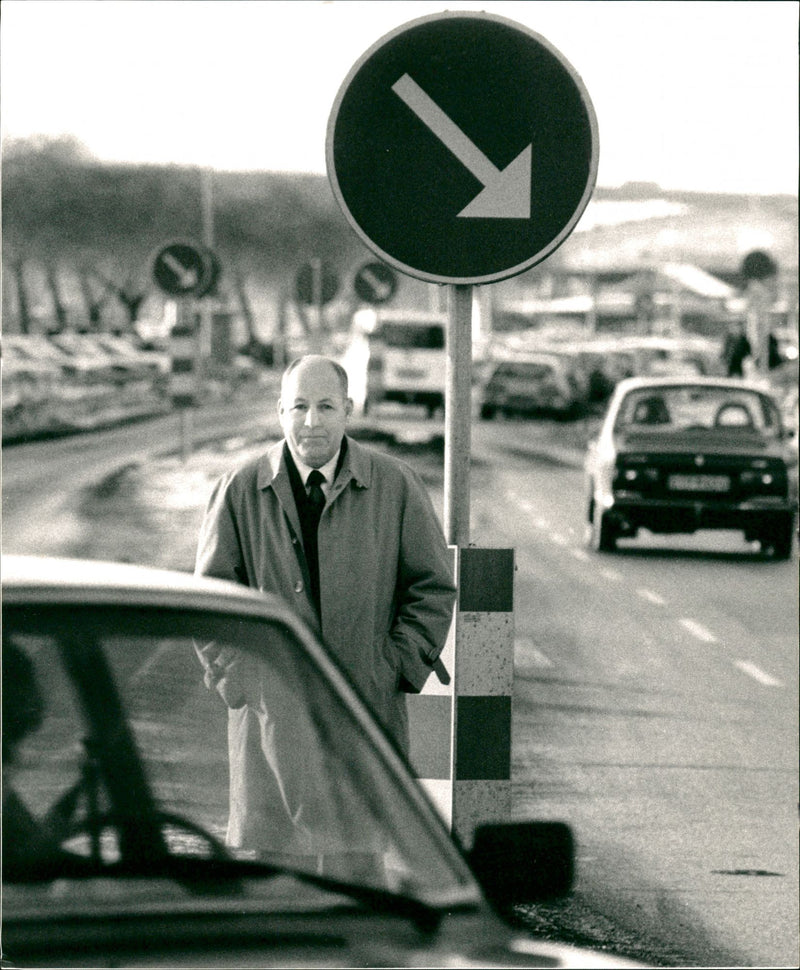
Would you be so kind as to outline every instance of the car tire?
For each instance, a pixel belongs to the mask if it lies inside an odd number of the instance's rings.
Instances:
[[[496,411],[494,406],[489,404],[482,404],[480,411],[480,416],[482,420],[491,420],[495,417]]]
[[[589,529],[589,545],[595,552],[614,552],[616,548],[616,530],[610,520],[608,514],[601,511],[592,503],[590,510]]]
[[[776,516],[764,533],[760,541],[762,551],[776,560],[789,560],[792,551],[794,538],[794,516],[790,514]]]

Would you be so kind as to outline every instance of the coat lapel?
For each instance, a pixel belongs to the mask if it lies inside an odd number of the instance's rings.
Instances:
[[[260,491],[271,486],[296,537],[302,536],[299,516],[293,494],[288,471],[283,455],[283,440],[270,447],[259,461],[257,484]]]
[[[337,475],[331,491],[330,502],[333,502],[346,487],[352,479],[358,488],[368,488],[371,480],[371,465],[369,457],[357,443],[348,436],[347,443],[347,452],[342,467]]]

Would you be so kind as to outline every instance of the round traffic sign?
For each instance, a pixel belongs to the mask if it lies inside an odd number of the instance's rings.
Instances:
[[[330,302],[335,296],[339,288],[339,281],[335,272],[329,267],[323,263],[316,262],[316,264],[310,262],[303,265],[298,272],[296,280],[296,294],[299,301],[306,305],[316,304],[318,301],[323,304]]]
[[[768,253],[761,250],[755,250],[748,253],[744,258],[742,262],[741,275],[747,281],[760,281],[769,279],[777,274],[777,266],[774,260]]]
[[[178,241],[167,244],[158,251],[153,261],[153,278],[161,290],[169,296],[185,296],[192,295],[198,297],[205,295],[215,283],[218,275],[218,263],[212,253],[206,249],[188,242]]]
[[[414,20],[380,39],[355,63],[338,92],[328,122],[326,153],[328,178],[344,215],[368,247],[392,267],[427,281],[459,284],[492,282],[518,274],[546,258],[568,237],[587,205],[596,181],[599,148],[595,113],[583,82],[565,58],[543,37],[512,21],[486,13],[448,12]]]
[[[365,264],[359,269],[354,278],[354,289],[359,298],[366,302],[373,304],[384,304],[394,296],[397,286],[397,280],[394,271],[382,263],[370,262]]]

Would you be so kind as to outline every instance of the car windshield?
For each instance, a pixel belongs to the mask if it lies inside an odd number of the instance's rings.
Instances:
[[[226,852],[244,864],[256,861],[408,895],[427,902],[473,902],[478,892],[467,868],[453,850],[446,831],[387,764],[386,752],[370,737],[370,730],[333,686],[333,678],[312,659],[293,631],[277,621],[179,610],[73,607],[4,609],[4,648],[20,652],[29,660],[41,700],[41,716],[21,731],[13,757],[4,758],[4,837],[17,829],[6,815],[6,793],[12,791],[27,820],[20,830],[27,833],[36,819],[46,836],[65,850],[114,866],[129,851],[148,852],[147,846],[128,851],[109,818],[158,811],[158,828],[170,854],[197,860],[218,858]],[[20,840],[6,856],[7,877],[36,863],[43,842]],[[123,720],[104,672],[107,663],[145,772],[137,770],[130,746],[121,742]],[[228,719],[247,722],[229,746]],[[266,769],[267,760],[279,767],[280,786]]]
[[[444,326],[436,324],[411,325],[410,324],[388,321],[382,322],[375,336],[388,347],[407,349],[419,349],[440,350],[445,347],[445,341]]]
[[[547,363],[533,362],[507,362],[499,366],[494,374],[496,378],[508,379],[541,380],[553,377],[553,366]]]
[[[669,386],[654,385],[631,390],[621,402],[615,423],[615,431],[633,432],[638,431],[659,431],[753,432],[772,437],[780,435],[780,418],[776,407],[767,397],[747,388],[691,385]]]

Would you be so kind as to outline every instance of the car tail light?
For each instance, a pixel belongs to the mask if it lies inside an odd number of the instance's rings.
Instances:
[[[739,484],[744,488],[775,494],[783,494],[787,486],[787,469],[785,463],[758,461],[752,464],[750,468],[742,470],[739,474]]]
[[[621,470],[621,476],[627,483],[642,482],[654,482],[658,481],[659,474],[657,469],[649,467],[639,468],[632,468],[628,467]]]

